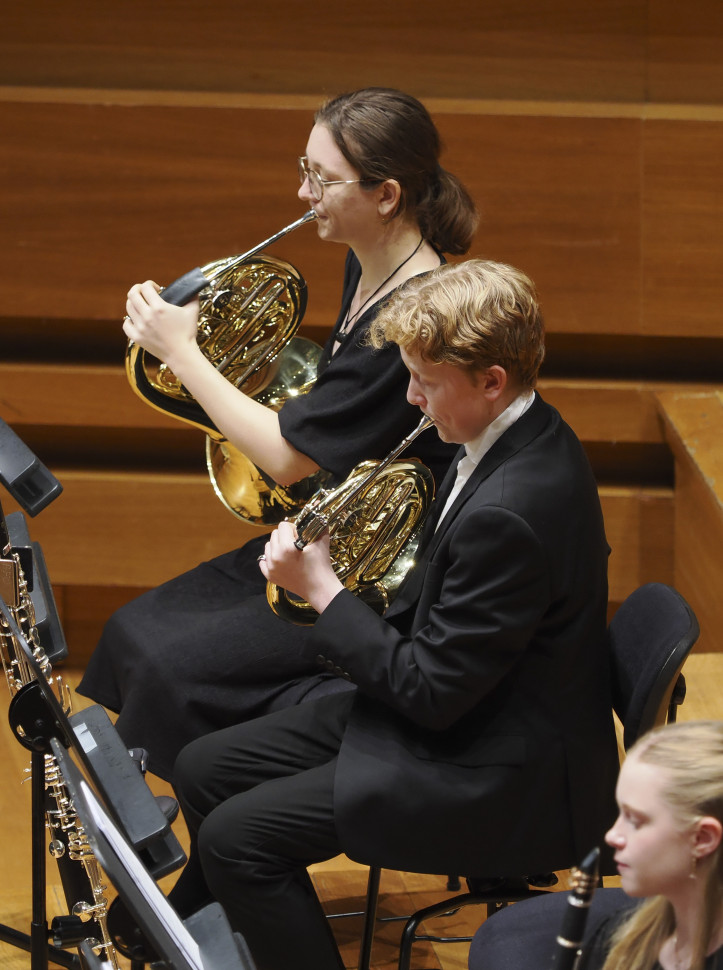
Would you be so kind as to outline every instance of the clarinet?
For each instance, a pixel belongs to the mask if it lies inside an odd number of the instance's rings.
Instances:
[[[553,956],[552,970],[575,970],[582,952],[582,940],[591,902],[598,880],[598,874],[600,850],[596,847],[587,855],[578,868],[573,871],[573,884],[569,893],[560,931],[556,938],[556,948]]]

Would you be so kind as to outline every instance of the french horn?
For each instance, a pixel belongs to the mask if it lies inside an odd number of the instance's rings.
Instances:
[[[304,278],[291,263],[260,253],[274,242],[317,217],[313,210],[241,255],[220,259],[188,272],[160,292],[167,302],[182,306],[198,294],[200,302],[197,341],[203,354],[225,378],[252,398],[277,411],[290,396],[305,393],[315,381],[321,348],[311,340],[295,336],[306,309],[307,290]],[[134,391],[150,406],[206,432],[206,464],[214,491],[225,506],[239,518],[254,525],[273,525],[297,512],[330,477],[323,470],[287,487],[280,486],[226,439],[206,413],[169,368],[132,341],[128,343],[125,362],[127,377]]]
[[[348,477],[333,490],[320,489],[294,520],[297,536],[295,544],[299,549],[316,540],[328,529],[331,537],[330,552],[334,571],[344,586],[381,614],[392,602],[404,578],[414,564],[422,526],[434,496],[434,481],[431,471],[418,459],[395,460],[417,436],[433,423],[425,415],[414,430],[382,460],[368,460],[357,465]],[[309,603],[270,581],[267,585],[267,599],[274,612],[283,619],[301,625],[312,625],[318,615]]]

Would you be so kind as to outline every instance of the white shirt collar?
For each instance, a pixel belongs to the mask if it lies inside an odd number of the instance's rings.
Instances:
[[[535,395],[535,391],[524,391],[495,419],[484,430],[478,437],[464,444],[465,456],[458,461],[457,468],[457,477],[434,529],[438,528],[480,460],[504,432],[516,422],[532,404]]]
[[[534,390],[525,390],[512,401],[504,411],[485,428],[481,434],[471,441],[464,443],[464,447],[467,455],[476,466],[482,458],[502,435],[510,427],[519,419],[532,404],[535,394]]]

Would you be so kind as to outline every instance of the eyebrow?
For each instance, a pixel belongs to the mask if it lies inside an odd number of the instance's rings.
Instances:
[[[648,814],[638,809],[636,809],[627,803],[623,803],[618,805],[620,812],[623,812],[638,819],[645,820],[649,818]]]
[[[307,169],[315,171],[317,174],[323,178],[328,178],[328,174],[325,174],[323,165],[317,162],[313,162],[310,156],[306,155],[305,156],[301,156],[306,158]]]

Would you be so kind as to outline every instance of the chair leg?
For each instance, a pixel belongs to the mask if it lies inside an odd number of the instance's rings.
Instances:
[[[530,888],[525,879],[519,878],[506,879],[492,880],[489,888],[477,889],[443,900],[417,911],[407,919],[401,936],[397,970],[410,970],[411,959],[413,944],[417,941],[450,942],[469,942],[471,937],[440,937],[416,934],[420,924],[429,919],[447,914],[455,914],[459,909],[472,905],[485,905],[487,918],[511,903],[534,896],[547,894],[549,890]]]
[[[360,943],[358,970],[369,970],[378,903],[381,869],[376,867],[370,867],[368,877],[365,914]]]
[[[423,922],[425,918],[439,915],[447,910],[452,910],[455,906],[454,899],[440,903],[436,903],[412,914],[405,924],[400,940],[398,962],[398,970],[409,970],[411,958],[412,947],[417,938],[416,933],[419,924]]]

